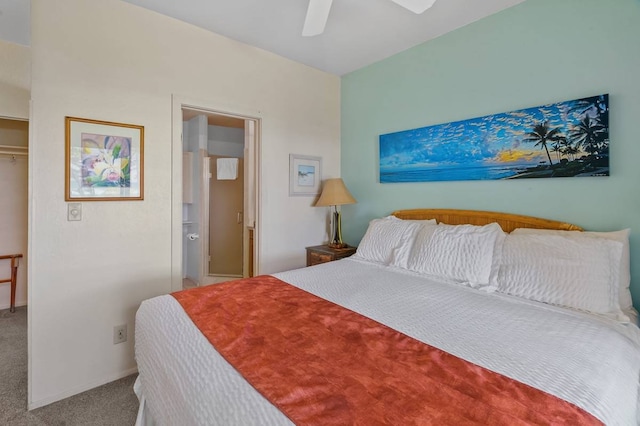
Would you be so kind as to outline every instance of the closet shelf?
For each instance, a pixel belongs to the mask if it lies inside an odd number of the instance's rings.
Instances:
[[[28,154],[28,148],[26,147],[6,145],[0,145],[0,155],[23,156],[29,155]]]

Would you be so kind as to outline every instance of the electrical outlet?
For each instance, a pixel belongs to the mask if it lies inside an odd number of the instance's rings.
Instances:
[[[113,332],[113,344],[117,344],[122,343],[127,341],[127,324],[123,325],[115,326]]]

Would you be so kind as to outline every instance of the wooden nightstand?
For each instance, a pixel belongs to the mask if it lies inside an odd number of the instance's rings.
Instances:
[[[331,248],[327,245],[319,245],[319,246],[306,247],[307,255],[307,266],[311,266],[345,258],[353,255],[356,251],[356,247],[347,246],[346,248],[338,249]]]

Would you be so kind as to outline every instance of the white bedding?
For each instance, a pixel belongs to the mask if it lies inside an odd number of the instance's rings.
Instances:
[[[374,319],[415,338],[465,359],[565,399],[588,411],[608,425],[638,425],[638,385],[640,374],[640,330],[635,326],[496,293],[490,294],[470,288],[354,259],[343,260],[273,275],[280,279]],[[140,376],[140,392],[146,400],[148,411],[159,425],[261,425],[292,424],[289,420],[247,383],[212,347],[191,321],[174,298],[167,295],[144,301],[136,315],[136,355]]]

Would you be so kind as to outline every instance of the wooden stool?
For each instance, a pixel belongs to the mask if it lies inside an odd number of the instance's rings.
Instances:
[[[15,312],[15,302],[16,286],[18,263],[19,265],[18,259],[24,256],[21,254],[14,254],[10,255],[6,255],[0,256],[0,260],[11,259],[11,277],[7,279],[0,279],[0,283],[4,283],[11,282],[11,293],[10,312]]]

